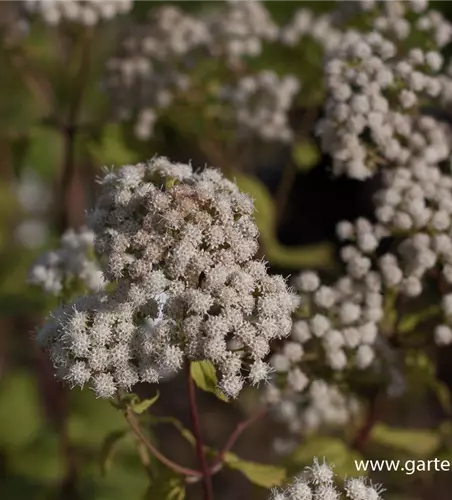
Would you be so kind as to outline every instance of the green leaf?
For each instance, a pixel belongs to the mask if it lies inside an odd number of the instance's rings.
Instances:
[[[112,461],[118,445],[121,440],[127,435],[128,431],[127,429],[110,432],[106,437],[103,442],[100,454],[100,463],[101,471],[102,475],[105,475],[111,467]]]
[[[304,171],[310,170],[310,169],[315,167],[319,163],[320,157],[320,153],[318,147],[313,141],[305,140],[299,143],[294,146],[292,153],[293,160],[297,166],[299,170]]]
[[[211,362],[207,360],[202,361],[195,361],[190,364],[190,374],[198,388],[204,391],[209,392],[214,394],[223,401],[227,402],[228,398],[218,390],[218,381],[215,368]]]
[[[130,406],[132,410],[133,411],[138,414],[142,414],[143,413],[153,405],[156,403],[159,398],[159,392],[157,392],[157,394],[152,398],[139,401],[134,403]]]
[[[148,488],[142,500],[184,500],[186,491],[182,479],[178,477],[168,477],[164,474],[160,474]]]
[[[439,434],[435,431],[422,429],[406,429],[391,427],[381,423],[375,426],[371,433],[371,438],[372,442],[389,448],[405,452],[411,456],[421,457],[426,457],[430,456],[439,448],[441,441]]]
[[[452,415],[452,405],[451,394],[449,389],[447,385],[443,382],[439,380],[432,381],[432,387],[440,404],[443,409],[448,415]]]
[[[315,436],[305,439],[296,450],[289,455],[288,460],[288,464],[298,470],[303,467],[311,465],[314,457],[321,459],[324,457],[327,462],[335,466],[334,470],[340,477],[362,475],[366,473],[363,471],[357,471],[355,464],[356,459],[361,461],[362,457],[359,452],[350,448],[343,440],[337,437],[319,436]]]
[[[263,464],[242,460],[236,455],[230,452],[225,454],[224,460],[225,465],[231,469],[238,470],[249,479],[248,480],[254,484],[266,488],[271,488],[282,484],[286,477],[286,471],[284,468],[272,465]]]
[[[318,269],[333,270],[335,266],[334,251],[332,245],[328,243],[322,243],[292,247],[288,247],[280,244],[277,238],[275,229],[276,223],[274,205],[272,197],[265,185],[257,179],[251,176],[242,173],[234,172],[234,180],[241,191],[247,193],[253,198],[255,209],[254,216],[260,232],[260,240],[267,260],[274,265],[283,268],[313,268]]]
[[[420,312],[415,313],[404,316],[398,324],[397,327],[397,331],[400,333],[407,333],[413,331],[420,323],[438,315],[441,313],[441,307],[437,305],[433,305],[425,309]]]

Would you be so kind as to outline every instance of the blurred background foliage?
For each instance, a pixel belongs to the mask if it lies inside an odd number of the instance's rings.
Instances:
[[[332,276],[336,271],[334,226],[337,221],[370,214],[373,181],[364,183],[330,178],[327,159],[320,154],[310,130],[319,114],[323,96],[320,81],[320,52],[314,43],[282,52],[276,47],[268,47],[263,56],[251,63],[257,68],[271,68],[282,74],[292,72],[303,80],[303,90],[291,117],[297,135],[294,147],[251,148],[252,154],[245,167],[227,154],[231,131],[217,129],[196,102],[182,104],[161,120],[151,141],[137,142],[127,125],[119,125],[110,119],[108,98],[100,83],[107,58],[123,35],[123,25],[113,20],[90,33],[90,62],[81,74],[79,70],[86,34],[75,31],[62,34],[37,22],[22,43],[11,46],[2,39],[0,49],[0,487],[0,499],[11,500],[78,499],[82,500],[149,499],[179,498],[146,490],[148,481],[141,468],[133,440],[127,437],[118,441],[113,458],[103,456],[101,451],[106,435],[124,430],[123,417],[106,402],[97,400],[90,391],[66,391],[56,384],[46,356],[34,349],[33,331],[51,304],[26,284],[27,267],[38,254],[54,245],[63,226],[80,226],[95,194],[95,178],[102,166],[116,166],[147,159],[158,153],[169,156],[173,160],[212,164],[221,168],[255,199],[262,251],[274,269],[287,275],[303,268],[316,268]],[[407,359],[407,373],[415,379],[416,399],[410,394],[387,412],[387,423],[373,427],[365,457],[452,458],[451,406],[448,387],[452,381],[447,359],[451,352],[446,350],[444,363],[434,367],[427,358]],[[286,460],[288,473],[294,473],[320,453],[336,464],[336,473],[357,474],[352,461],[365,453],[353,446],[352,438],[359,429],[346,429],[345,436],[308,436]],[[389,491],[409,492],[386,497],[393,500],[420,498],[451,499],[452,479],[434,473],[405,476],[395,472],[382,476]],[[201,404],[207,441],[219,447],[227,430],[256,404],[251,395],[231,408],[208,394],[202,394]],[[251,460],[274,462],[278,459],[270,445],[275,425],[262,422],[237,444],[237,454]],[[215,479],[219,499],[266,498],[260,487],[252,489],[238,472],[226,472]],[[335,2],[299,1],[265,2],[275,21],[287,22],[301,6],[317,12],[328,12]],[[157,415],[173,414],[184,422],[187,407],[178,380],[173,380],[156,406]],[[171,2],[136,1],[128,22],[143,20],[161,4],[173,4],[193,13],[210,6],[211,2],[193,1]],[[193,460],[192,450],[170,426],[157,431],[164,450],[186,464]],[[229,76],[212,61],[204,70],[220,83]],[[75,147],[70,180],[64,178],[69,147]],[[435,7],[452,19],[452,2],[432,2]],[[0,2],[0,17],[5,16],[14,3]],[[78,128],[75,142],[69,145],[75,118]],[[72,114],[78,98],[80,103],[76,118]],[[192,498],[199,498],[195,487]]]

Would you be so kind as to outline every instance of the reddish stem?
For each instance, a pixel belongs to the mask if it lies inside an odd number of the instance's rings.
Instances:
[[[198,407],[197,406],[194,382],[190,372],[190,363],[187,366],[187,381],[189,402],[190,414],[193,428],[193,432],[196,440],[196,451],[199,465],[201,470],[204,495],[204,500],[213,500],[213,491],[211,475],[211,471],[208,465],[204,451],[204,446],[202,438]]]
[[[202,475],[199,471],[187,468],[182,466],[171,460],[165,456],[156,448],[152,444],[146,437],[141,430],[139,425],[136,419],[131,410],[127,409],[124,413],[125,413],[125,417],[132,430],[139,439],[153,456],[163,464],[170,469],[176,473],[186,476],[192,476],[199,477]]]
[[[362,452],[369,438],[374,427],[379,421],[381,417],[382,411],[381,399],[378,395],[371,400],[369,411],[365,422],[363,426],[357,434],[354,441],[353,448],[358,451]]]
[[[267,410],[263,410],[258,413],[253,415],[247,419],[241,422],[239,422],[234,430],[230,435],[228,439],[223,447],[214,459],[211,465],[210,469],[211,473],[213,472],[217,472],[218,467],[223,463],[225,456],[231,449],[234,445],[242,433],[252,424],[266,415]]]

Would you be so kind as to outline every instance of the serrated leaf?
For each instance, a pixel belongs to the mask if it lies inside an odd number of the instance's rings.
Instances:
[[[284,481],[286,477],[286,471],[284,468],[272,465],[264,464],[243,460],[233,453],[229,452],[225,454],[224,461],[225,465],[231,469],[238,470],[249,479],[248,480],[254,484],[266,488],[270,488],[281,485]]]
[[[127,429],[110,432],[105,438],[101,448],[100,457],[100,463],[101,471],[102,475],[105,475],[111,467],[112,461],[118,445],[121,440],[127,435],[128,431]]]
[[[430,456],[439,448],[441,441],[439,434],[435,431],[422,429],[406,429],[391,427],[381,423],[375,426],[372,431],[370,437],[372,442],[392,449],[396,449],[400,451],[405,452],[411,456],[424,457]]]
[[[228,398],[218,390],[218,381],[215,368],[211,362],[207,360],[202,361],[195,361],[190,364],[190,374],[198,388],[204,391],[209,392],[214,394],[223,401],[227,402]]]
[[[156,403],[159,398],[159,392],[157,392],[157,394],[152,398],[147,399],[143,400],[133,403],[130,407],[132,411],[138,414],[142,414],[143,413],[153,405]]]
[[[288,463],[298,469],[304,466],[311,465],[314,457],[321,459],[324,457],[327,462],[335,466],[334,470],[338,475],[342,477],[360,474],[364,476],[365,472],[356,470],[355,461],[363,459],[360,453],[355,450],[350,448],[343,440],[337,437],[319,436],[315,436],[305,439],[298,448],[288,456]]]
[[[305,140],[299,143],[294,146],[292,153],[293,160],[297,166],[299,170],[304,171],[310,170],[310,169],[315,167],[319,163],[320,159],[320,153],[318,147],[313,141]]]

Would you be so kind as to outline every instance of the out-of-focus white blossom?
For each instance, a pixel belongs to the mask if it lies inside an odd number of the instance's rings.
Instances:
[[[94,259],[93,250],[94,233],[86,228],[76,231],[70,229],[62,235],[60,248],[45,253],[36,260],[29,270],[28,279],[29,283],[40,287],[44,292],[55,295],[61,294],[66,286],[70,286],[73,281],[79,282],[92,291],[98,291],[106,285],[102,273]]]
[[[317,17],[310,9],[302,8],[296,11],[289,23],[281,27],[280,32],[280,39],[283,44],[290,46],[294,46],[306,37],[314,40],[322,47],[327,50],[336,46],[339,41],[342,34],[333,24],[334,20],[330,14],[325,14]]]
[[[325,116],[318,124],[317,131],[321,139],[323,149],[332,156],[334,172],[358,179],[364,179],[373,175],[382,164],[407,167],[414,163],[423,164],[426,169],[449,157],[450,153],[451,134],[447,127],[435,120],[435,126],[426,130],[422,113],[417,112],[421,102],[433,104],[449,98],[452,80],[441,72],[442,58],[439,52],[417,48],[410,51],[396,50],[397,39],[404,39],[408,34],[410,25],[403,16],[412,8],[420,12],[419,21],[433,12],[424,13],[407,2],[376,2],[382,12],[366,34],[351,29],[346,31],[338,44],[328,51],[324,70],[328,97],[325,107]],[[438,18],[441,33],[447,28],[449,34],[448,39],[452,39],[452,26]],[[398,224],[408,229],[410,224],[408,218],[398,216]],[[360,2],[340,2],[349,9]],[[404,21],[405,33],[395,33]],[[440,48],[446,40],[436,41]]]
[[[264,3],[258,0],[254,1],[228,0],[224,9],[216,9],[205,19],[212,37],[210,47],[214,55],[218,56],[223,55],[230,63],[234,64],[242,58],[248,56],[257,56],[261,54],[263,42],[272,42],[277,39],[279,32],[279,27],[275,24],[266,8]]]
[[[157,112],[171,104],[177,92],[186,90],[189,86],[188,68],[192,67],[197,55],[206,53],[211,37],[208,27],[203,20],[190,16],[175,6],[164,6],[154,10],[149,23],[134,27],[121,44],[119,52],[108,61],[106,84],[115,111],[120,119],[136,119],[134,130],[137,137],[142,141],[151,137],[157,117]]]
[[[281,141],[286,142],[291,140],[293,136],[288,119],[288,113],[299,90],[300,85],[297,79],[291,75],[280,77],[274,72],[267,70],[254,75],[241,78],[235,86],[226,86],[221,88],[220,95],[224,100],[232,105],[238,126],[238,134],[243,138],[249,138],[249,136],[259,137],[266,141]]]
[[[102,21],[109,20],[119,15],[129,12],[133,6],[133,0],[26,0],[22,3],[29,12],[38,14],[43,19],[46,24],[55,25],[65,22],[77,23],[86,26],[93,26]]]

